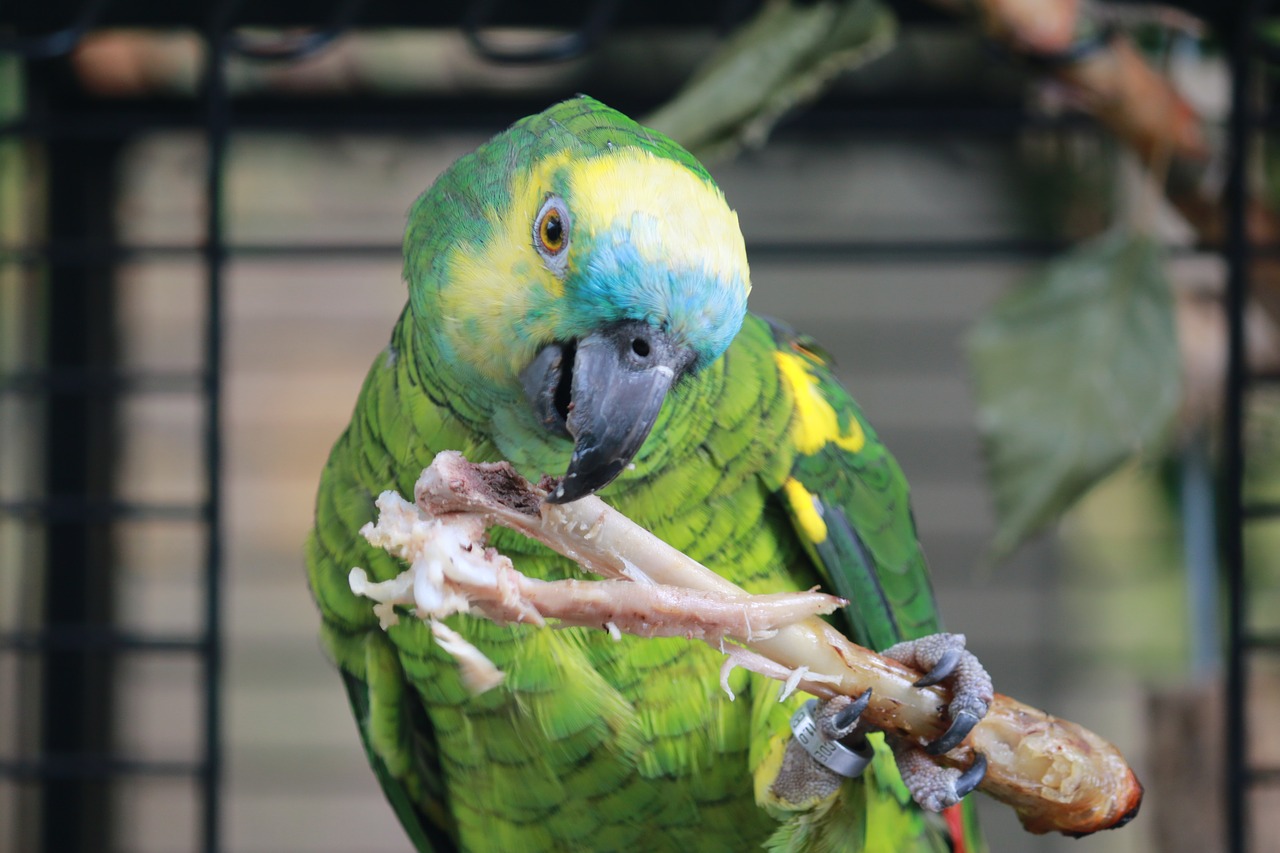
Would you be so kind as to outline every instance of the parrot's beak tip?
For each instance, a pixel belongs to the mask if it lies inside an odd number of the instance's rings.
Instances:
[[[545,502],[553,504],[561,504],[569,502],[573,499],[568,496],[564,484],[564,479],[560,478],[548,492],[545,498]]]
[[[613,481],[624,466],[620,464],[616,465],[598,465],[580,462],[577,453],[565,475],[550,489],[545,499],[548,503],[559,504],[569,503],[595,493]]]

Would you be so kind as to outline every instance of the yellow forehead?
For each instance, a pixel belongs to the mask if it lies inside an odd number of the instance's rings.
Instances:
[[[577,267],[574,242],[620,226],[627,230],[629,243],[643,260],[664,263],[668,268],[702,270],[724,281],[739,281],[747,292],[750,286],[745,248],[737,217],[716,188],[676,162],[629,147],[587,159],[569,148],[555,153],[514,176],[508,205],[489,208],[487,238],[482,244],[458,244],[448,251],[449,286],[439,293],[444,334],[456,352],[490,378],[512,377],[532,356],[535,343],[552,337],[555,312],[534,309],[564,296],[564,281],[545,266],[533,247],[533,220],[547,197],[562,185],[570,216],[569,271]]]
[[[700,268],[723,276],[725,280],[739,279],[749,291],[749,278],[745,247],[736,213],[730,209],[718,189],[678,163],[640,149],[631,148],[570,164],[568,171],[568,197],[574,229],[585,228],[593,234],[616,225],[628,225],[634,246],[643,258],[662,261],[674,268]]]

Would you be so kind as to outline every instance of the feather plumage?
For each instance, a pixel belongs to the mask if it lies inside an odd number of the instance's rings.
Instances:
[[[405,239],[410,303],[365,382],[350,425],[336,444],[322,478],[306,562],[327,649],[341,670],[375,774],[419,849],[752,849],[769,841],[775,849],[940,850],[941,830],[909,802],[885,746],[867,776],[844,784],[836,804],[794,813],[769,800],[768,789],[799,696],[778,704],[776,684],[738,670],[731,677],[736,703],[719,689],[721,656],[704,644],[678,639],[612,639],[607,632],[496,625],[460,615],[448,623],[508,673],[502,687],[472,698],[426,624],[407,618],[383,632],[367,601],[354,598],[345,581],[351,566],[363,566],[375,581],[395,576],[400,567],[355,534],[374,514],[373,499],[384,488],[411,494],[414,479],[438,450],[458,449],[475,462],[507,458],[532,477],[563,467],[571,442],[546,430],[529,411],[516,375],[540,346],[623,314],[675,330],[697,355],[694,371],[676,385],[632,464],[601,496],[662,538],[753,592],[806,589],[818,583],[855,598],[849,627],[860,640],[879,647],[935,629],[936,612],[910,514],[905,478],[820,356],[800,338],[740,311],[750,285],[735,219],[704,169],[677,145],[584,97],[529,118],[454,166],[414,207]],[[539,265],[529,252],[530,216],[550,193],[562,197],[573,217],[566,268]],[[518,535],[496,531],[493,540],[529,576],[549,578],[580,576],[577,566]],[[682,234],[639,221],[665,206],[680,205]],[[627,250],[600,245],[626,238],[626,222],[640,228]],[[648,162],[655,185],[637,187]],[[737,243],[717,245],[731,227]]]

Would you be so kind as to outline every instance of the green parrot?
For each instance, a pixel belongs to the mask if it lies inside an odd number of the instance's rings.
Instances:
[[[953,748],[985,711],[990,696],[958,684],[963,637],[942,634],[903,474],[812,342],[746,311],[750,276],[739,222],[706,170],[681,146],[590,98],[578,96],[518,122],[447,169],[411,208],[403,247],[409,301],[367,377],[352,418],[324,468],[306,554],[310,587],[322,617],[321,639],[344,681],[371,766],[417,850],[723,850],[976,851],[981,846],[966,803],[955,805],[981,778],[982,767],[944,771],[857,725],[861,705],[843,697],[811,713],[826,737],[860,760],[860,775],[828,771],[797,747],[790,723],[805,697],[780,700],[777,682],[737,669],[728,678],[735,700],[721,690],[722,655],[704,643],[675,638],[614,640],[606,631],[499,625],[461,614],[447,621],[507,674],[500,687],[473,697],[425,622],[407,617],[383,631],[369,601],[352,594],[347,575],[357,565],[381,582],[403,568],[359,537],[384,489],[410,495],[419,472],[443,449],[459,450],[471,461],[509,460],[526,477],[566,471],[549,500],[563,503],[594,492],[669,543],[753,593],[825,588],[850,600],[841,625],[857,641],[953,682],[952,727],[933,750]],[[495,528],[490,541],[530,577],[583,577],[576,564],[517,534]],[[903,640],[942,638],[928,649]]]

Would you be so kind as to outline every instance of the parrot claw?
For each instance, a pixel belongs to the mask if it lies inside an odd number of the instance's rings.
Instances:
[[[963,741],[980,720],[978,716],[968,711],[960,711],[954,714],[951,724],[945,733],[925,746],[925,751],[931,755],[941,755],[953,749]]]
[[[836,697],[824,704],[817,716],[826,735],[833,740],[840,740],[853,732],[861,715],[869,703],[871,692],[870,687],[856,699],[851,700],[847,697]]]
[[[956,779],[955,784],[956,795],[958,799],[962,799],[975,789],[985,777],[987,768],[987,760],[983,754],[975,752],[974,762]]]
[[[925,747],[928,754],[939,755],[950,751],[960,744],[987,713],[994,696],[991,678],[976,657],[965,649],[965,637],[961,634],[940,633],[894,645],[883,652],[885,656],[917,669],[928,669],[927,673],[915,682],[916,687],[925,687],[945,682],[952,692],[947,711],[951,723],[944,733]]]
[[[928,673],[914,682],[913,686],[918,687],[931,686],[940,682],[952,674],[960,661],[963,648],[953,648],[946,650]]]

